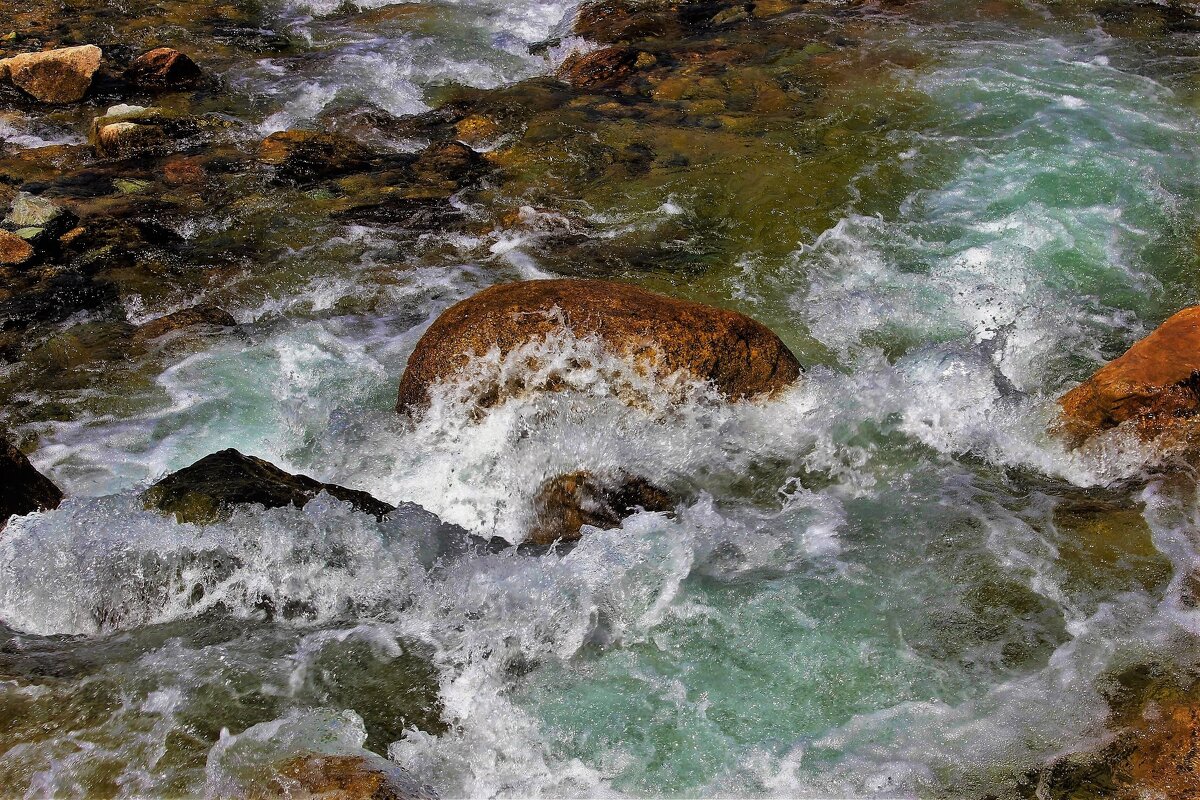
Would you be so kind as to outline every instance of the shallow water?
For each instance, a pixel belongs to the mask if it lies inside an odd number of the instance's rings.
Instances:
[[[936,5],[864,33],[867,51],[902,45],[924,55],[919,66],[890,66],[880,81],[906,100],[867,127],[843,126],[849,110],[816,122],[850,165],[849,190],[790,217],[789,210],[738,205],[739,180],[700,162],[665,181],[656,176],[574,213],[615,248],[649,230],[681,231],[680,242],[705,241],[716,213],[729,215],[718,248],[700,247],[690,273],[624,275],[675,294],[708,299],[767,320],[809,365],[805,378],[771,403],[721,404],[704,386],[676,385],[669,391],[594,351],[595,342],[549,341],[543,363],[593,355],[566,375],[571,391],[507,400],[480,418],[457,386],[408,424],[392,413],[396,380],[422,331],[447,305],[497,281],[561,272],[560,255],[536,227],[556,212],[528,208],[520,221],[487,234],[447,236],[426,251],[398,256],[386,229],[341,228],[266,265],[229,298],[241,332],[139,365],[149,377],[108,395],[96,388],[73,413],[27,424],[42,437],[34,463],[69,491],[58,511],[13,520],[0,540],[0,777],[16,794],[229,795],[261,780],[272,764],[313,747],[389,755],[445,796],[1012,796],[1022,775],[1058,754],[1103,741],[1106,675],[1151,659],[1189,666],[1199,651],[1200,619],[1182,598],[1183,580],[1197,568],[1195,482],[1154,473],[1153,455],[1118,432],[1071,453],[1047,433],[1057,396],[1178,308],[1196,303],[1200,128],[1194,109],[1200,44],[1192,34],[1139,39],[1108,34],[1091,16],[1055,12],[949,23]],[[452,72],[455,80],[488,88],[550,69],[527,45],[561,34],[569,7],[559,4],[434,3],[365,31],[333,3],[279,8],[281,24],[312,42],[285,81],[269,60],[229,73],[243,87],[273,85],[263,101],[262,132],[307,123],[331,103],[375,103],[397,114],[436,104],[436,88]],[[535,489],[544,479],[578,468],[625,468],[671,488],[684,498],[674,514],[640,513],[572,549],[533,558],[512,552],[446,551],[437,518],[407,505],[380,523],[326,496],[304,508],[239,511],[229,523],[180,526],[142,509],[136,491],[166,472],[227,446],[393,501],[411,503],[481,536],[522,539]],[[809,150],[772,167],[798,181],[830,166]],[[437,703],[415,711],[398,696],[429,682]],[[478,381],[515,368],[521,358],[477,364]],[[1091,523],[1119,513],[1116,535]],[[870,87],[845,102],[878,102]]]

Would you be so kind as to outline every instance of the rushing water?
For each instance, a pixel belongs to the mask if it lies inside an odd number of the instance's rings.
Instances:
[[[1008,22],[889,24],[876,32],[879,47],[901,41],[929,58],[890,77],[917,105],[859,136],[888,142],[854,174],[850,200],[825,210],[837,223],[766,247],[747,240],[742,257],[677,290],[739,307],[768,320],[811,366],[798,385],[771,403],[722,404],[703,387],[685,387],[681,405],[647,382],[634,409],[611,390],[620,363],[570,373],[572,391],[508,401],[479,418],[452,386],[412,425],[391,412],[397,377],[422,330],[445,306],[495,281],[538,275],[554,255],[517,231],[452,240],[438,258],[393,271],[380,232],[355,228],[286,262],[300,277],[244,294],[241,335],[174,359],[117,409],[45,425],[36,462],[72,495],[58,511],[13,520],[0,541],[1,688],[0,782],[19,794],[230,794],[283,757],[307,749],[386,753],[446,796],[630,795],[973,796],[1011,791],[1017,778],[1054,755],[1104,739],[1103,675],[1151,659],[1191,663],[1200,621],[1180,588],[1197,563],[1195,484],[1145,478],[1151,455],[1119,434],[1070,452],[1046,432],[1058,395],[1177,308],[1197,302],[1200,130],[1193,103],[1200,47],[1186,39],[1128,43],[1085,23],[1058,24],[1035,15],[1013,30]],[[417,29],[374,35],[333,14],[340,3],[288,4],[280,18],[312,39],[312,60],[274,84],[269,61],[229,77],[275,86],[263,130],[292,126],[336,102],[372,102],[398,114],[424,110],[446,70],[485,87],[548,69],[527,45],[563,32],[561,4],[435,3]],[[534,558],[508,551],[433,558],[445,531],[432,516],[407,505],[380,523],[326,496],[302,509],[244,510],[211,527],[177,525],[141,508],[135,492],[157,476],[226,446],[427,511],[478,534],[520,541],[535,486],[564,470],[621,467],[646,476],[686,498],[674,514],[641,513],[566,552]],[[433,660],[445,729],[437,735],[388,727],[419,650]],[[691,219],[700,200],[670,186],[645,209],[597,209],[591,223],[616,239],[631,219]],[[358,269],[388,278],[367,290],[336,260],[350,241]],[[1122,514],[1118,535],[1088,525],[1096,506]],[[550,360],[594,345],[566,339],[545,344]]]

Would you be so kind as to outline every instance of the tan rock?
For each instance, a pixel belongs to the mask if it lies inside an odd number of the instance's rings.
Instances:
[[[431,386],[457,377],[473,355],[483,355],[495,346],[502,354],[567,328],[578,337],[597,336],[607,350],[641,367],[654,366],[662,375],[680,371],[711,383],[722,395],[735,400],[772,393],[792,383],[800,374],[802,368],[781,340],[769,329],[743,314],[657,294],[633,286],[600,280],[548,280],[511,283],[491,287],[445,310],[418,342],[400,383],[397,410],[403,414],[426,404]]]
[[[1190,419],[1200,411],[1200,307],[1192,307],[1175,314],[1148,336],[1133,345],[1125,354],[1101,368],[1093,376],[1059,399],[1066,430],[1076,441],[1128,422],[1135,425],[1141,435],[1150,438]]]
[[[0,230],[0,265],[15,266],[28,262],[34,256],[34,248],[24,239],[10,232]]]
[[[46,103],[61,104],[77,102],[84,97],[101,62],[102,51],[93,44],[34,53],[25,53],[0,61],[0,76],[6,77],[16,86],[38,100]]]
[[[618,527],[623,519],[640,508],[649,511],[670,511],[675,504],[670,494],[641,477],[622,473],[614,475],[599,475],[586,471],[578,471],[550,479],[543,484],[534,501],[535,523],[525,542],[545,546],[556,541],[571,542],[581,538],[583,525],[606,529]]]

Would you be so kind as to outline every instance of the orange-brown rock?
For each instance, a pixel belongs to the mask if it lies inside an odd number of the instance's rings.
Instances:
[[[7,231],[0,230],[0,265],[7,266],[14,266],[26,263],[34,256],[34,248],[24,239]]]
[[[350,755],[321,755],[314,754],[297,757],[285,763],[270,784],[269,796],[293,798],[320,798],[324,800],[437,800],[437,794],[417,781],[403,769],[389,762]]]
[[[670,494],[641,477],[627,474],[599,475],[586,471],[577,471],[548,480],[543,484],[534,500],[535,522],[525,542],[537,545],[547,545],[556,541],[571,542],[581,538],[583,525],[604,529],[617,528],[623,519],[639,509],[650,511],[670,511],[675,504]]]
[[[743,314],[653,293],[637,287],[608,281],[559,279],[495,285],[447,309],[418,342],[400,382],[397,410],[403,414],[426,404],[430,387],[460,375],[472,356],[485,354],[497,347],[502,356],[521,346],[568,328],[576,337],[596,336],[607,350],[643,368],[655,367],[660,375],[681,371],[711,384],[728,399],[742,399],[774,392],[793,382],[802,371],[798,362],[781,340],[768,328]]]
[[[146,341],[157,338],[172,332],[199,325],[205,325],[227,327],[237,325],[236,320],[225,310],[211,304],[202,304],[183,309],[153,320],[139,327],[133,336],[135,340]]]
[[[197,85],[203,79],[203,73],[191,58],[177,50],[167,47],[160,47],[143,54],[134,60],[126,71],[125,78],[131,83],[142,88],[165,89],[182,89]]]
[[[1127,422],[1134,424],[1143,436],[1153,436],[1200,412],[1200,307],[1192,307],[1175,314],[1148,336],[1134,344],[1125,354],[1101,368],[1089,379],[1059,399],[1068,434],[1077,440]]]
[[[41,102],[55,104],[73,103],[82,99],[90,87],[93,77],[100,66],[102,51],[93,44],[32,53],[26,53],[0,60],[0,78],[6,78],[17,87]]]
[[[625,82],[637,72],[640,51],[627,46],[612,46],[584,54],[573,55],[565,61],[559,71],[559,77],[578,89],[600,91],[613,89]]]

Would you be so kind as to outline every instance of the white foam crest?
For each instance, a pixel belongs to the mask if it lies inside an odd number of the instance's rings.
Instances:
[[[214,608],[251,617],[265,607],[315,623],[349,614],[385,613],[403,605],[424,577],[417,558],[420,542],[434,536],[441,525],[434,517],[410,506],[398,510],[381,523],[324,494],[301,509],[238,509],[229,521],[205,526],[184,525],[142,508],[136,497],[128,495],[89,499],[68,499],[58,511],[15,519],[0,542],[0,619],[13,628],[36,634],[96,634],[196,616]]]

